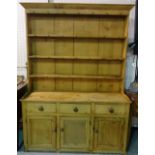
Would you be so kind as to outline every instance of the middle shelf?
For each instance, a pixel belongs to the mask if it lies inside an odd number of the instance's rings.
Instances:
[[[126,59],[122,58],[109,58],[95,57],[84,57],[86,56],[79,57],[75,56],[77,57],[73,56],[62,56],[64,57],[60,56],[44,56],[32,55],[30,56],[29,57],[29,58],[34,59],[62,59],[66,60],[64,59],[68,60],[66,59],[77,60],[95,60],[110,61],[123,61]]]
[[[50,75],[46,74],[34,74],[32,75],[31,73],[30,78],[63,78],[64,79],[68,78],[75,79],[94,79],[109,80],[117,80],[118,81],[123,80],[122,77],[118,76],[94,76],[80,75],[68,75],[54,74]]]
[[[83,36],[78,35],[80,36],[76,35],[67,35],[53,34],[28,34],[28,37],[33,38],[69,38],[84,39],[118,39],[123,40],[127,38],[127,37],[126,35],[122,36],[123,35],[117,36],[113,35],[112,37],[110,33],[110,35],[105,34],[107,35],[97,36],[88,36],[90,35],[85,36],[81,35]]]

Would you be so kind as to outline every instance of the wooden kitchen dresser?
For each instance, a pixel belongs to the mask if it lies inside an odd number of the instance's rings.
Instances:
[[[129,135],[130,101],[124,93],[124,81],[125,65],[128,31],[128,18],[130,9],[134,6],[130,5],[84,4],[39,3],[21,3],[24,7],[26,11],[27,41],[28,65],[28,93],[22,100],[24,136],[24,142],[25,150],[32,151],[52,151],[83,152],[120,153],[125,154]]]

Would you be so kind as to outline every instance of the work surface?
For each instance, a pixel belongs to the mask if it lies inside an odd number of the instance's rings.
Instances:
[[[120,93],[90,93],[72,92],[33,92],[25,98],[24,101],[41,101],[64,102],[97,102],[112,102],[130,103],[130,102],[129,98],[125,95]]]

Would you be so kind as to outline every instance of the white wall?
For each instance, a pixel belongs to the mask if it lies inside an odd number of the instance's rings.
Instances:
[[[17,65],[17,71],[18,75],[24,75],[26,78],[26,63],[27,59],[26,48],[25,23],[25,18],[24,9],[19,3],[18,6],[18,25],[17,29],[18,37],[18,48],[17,54],[18,58]],[[18,2],[53,2],[76,3],[99,3],[106,4],[104,3],[115,4],[134,4],[135,2],[135,0],[18,0]],[[130,52],[129,49],[127,53],[126,75],[125,84],[125,88],[128,88],[130,84],[134,79],[135,64],[134,57],[131,50]],[[132,42],[134,38],[134,26],[135,12],[135,8],[133,8],[130,13],[129,22],[129,42]]]

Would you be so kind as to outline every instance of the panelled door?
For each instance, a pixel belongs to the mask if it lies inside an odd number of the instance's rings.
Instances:
[[[107,150],[110,151],[118,151],[123,148],[123,144],[124,128],[124,119],[122,118],[108,118],[96,117],[94,121],[94,150],[97,151]]]
[[[90,121],[89,117],[65,117],[65,116],[60,118],[60,149],[63,150],[79,150],[88,151],[90,147]]]
[[[37,116],[28,116],[27,123],[28,133],[28,148],[31,150],[54,150],[56,146],[56,141],[55,143],[56,137],[55,117],[51,117]]]

